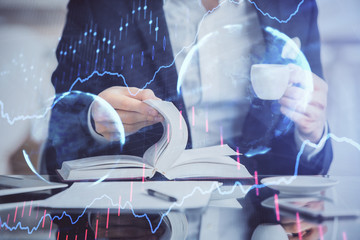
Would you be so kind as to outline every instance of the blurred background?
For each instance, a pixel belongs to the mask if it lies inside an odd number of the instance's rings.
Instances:
[[[38,159],[42,144],[46,138],[49,115],[48,108],[51,104],[54,90],[49,79],[56,66],[55,50],[65,21],[67,0],[0,0],[0,136],[0,174],[32,174],[24,159],[22,149],[27,152],[34,166],[38,166]],[[358,78],[360,71],[360,15],[358,11],[360,7],[360,0],[318,0],[319,12],[319,24],[322,46],[321,56],[326,80],[329,84],[328,107],[328,119],[331,131],[338,137],[346,137],[360,144],[360,113],[358,105],[360,101],[360,82]],[[329,173],[335,175],[360,175],[360,151],[350,144],[333,140],[334,160]],[[24,116],[34,116],[29,119],[23,119]]]

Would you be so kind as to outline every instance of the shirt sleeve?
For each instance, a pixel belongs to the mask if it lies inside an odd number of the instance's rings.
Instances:
[[[321,152],[324,147],[325,143],[326,142],[324,138],[326,138],[328,134],[328,126],[327,121],[324,128],[323,134],[316,147],[311,145],[307,144],[306,145],[303,152],[304,157],[309,161],[317,154]],[[294,134],[295,142],[298,150],[299,152],[301,148],[304,143],[305,139],[301,137],[299,132],[297,128],[295,128],[295,132]]]
[[[97,141],[103,143],[108,143],[109,141],[101,135],[96,132],[93,127],[91,121],[91,113],[93,105],[95,101],[93,101],[90,106],[88,111],[87,118],[87,123],[89,131],[92,137]]]

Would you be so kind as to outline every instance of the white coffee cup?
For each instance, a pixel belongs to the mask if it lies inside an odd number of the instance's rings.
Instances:
[[[282,226],[278,224],[268,224],[264,223],[266,224],[261,224],[257,226],[252,235],[251,240],[288,240],[287,234]]]
[[[290,68],[288,65],[274,64],[254,64],[251,68],[251,82],[254,90],[256,94],[260,99],[267,100],[277,100],[281,98],[285,92],[289,85],[290,73]]]

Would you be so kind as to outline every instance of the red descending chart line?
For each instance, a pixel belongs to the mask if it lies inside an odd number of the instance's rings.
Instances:
[[[107,218],[106,225],[106,229],[108,229],[109,221],[109,214],[110,208],[108,208],[107,213]]]
[[[49,238],[51,238],[51,234],[53,222],[51,219],[49,234]]]
[[[278,196],[276,193],[274,196],[274,200],[276,213],[276,217],[277,221],[280,221],[280,216],[279,207],[278,200]]]
[[[95,235],[95,239],[97,239],[98,227],[98,219],[96,219],[96,224]]]
[[[44,228],[46,215],[46,210],[45,208],[44,212],[42,226],[42,228]]]
[[[324,240],[323,228],[321,224],[317,226],[319,227],[318,228],[320,240]]]
[[[145,164],[143,164],[143,170],[142,179],[142,183],[144,183],[145,179]]]
[[[29,211],[29,216],[31,216],[31,212],[32,208],[33,200],[31,200]]]
[[[22,218],[24,214],[25,206],[25,202],[24,200],[23,205],[21,217]]]
[[[296,218],[297,228],[299,240],[302,240],[301,226],[299,212],[296,212]]]
[[[16,218],[17,214],[18,206],[16,206],[14,217],[13,221],[14,219],[14,224],[16,222]]]
[[[258,174],[256,170],[254,173],[255,180],[256,190],[256,195],[259,196],[258,180]]]
[[[223,145],[223,129],[221,125],[220,127],[220,141],[222,147]]]
[[[343,240],[347,240],[347,236],[346,232],[343,232]]]

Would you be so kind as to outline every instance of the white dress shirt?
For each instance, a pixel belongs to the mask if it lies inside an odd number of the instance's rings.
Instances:
[[[245,1],[234,3],[227,1],[221,2],[219,7],[212,13],[205,15],[206,11],[197,0],[181,1],[167,0],[164,5],[164,9],[174,56],[178,56],[175,61],[181,84],[181,89],[188,114],[193,146],[195,148],[220,144],[233,137],[241,135],[243,124],[249,108],[251,99],[248,93],[249,83],[249,70],[252,64],[250,51],[253,46],[264,47],[262,35],[256,13]],[[191,46],[183,51],[181,51],[184,46]],[[196,40],[195,44],[191,45]]]

